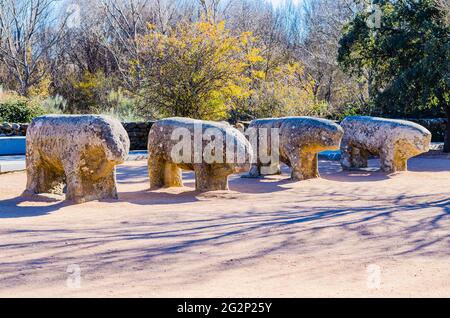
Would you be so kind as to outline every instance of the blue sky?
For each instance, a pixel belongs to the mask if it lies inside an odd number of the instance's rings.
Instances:
[[[284,2],[286,0],[270,0],[274,6],[278,6]],[[291,0],[295,3],[298,3],[302,0]]]

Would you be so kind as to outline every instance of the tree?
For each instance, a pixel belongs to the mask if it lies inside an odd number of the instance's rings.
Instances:
[[[304,73],[304,66],[297,63],[289,63],[277,67],[258,82],[252,93],[252,108],[250,113],[252,118],[292,116],[319,116],[323,117],[328,115],[327,103],[316,100],[313,90],[315,86],[315,81]]]
[[[367,99],[367,91],[364,78],[359,83],[344,73],[340,68],[337,62],[339,43],[344,25],[349,22],[354,14],[356,7],[351,5],[351,0],[304,0],[302,10],[302,22],[304,38],[297,45],[297,59],[301,61],[305,64],[305,73],[315,81],[312,90],[317,103],[321,102],[328,104],[329,110],[333,117],[341,117],[356,108],[357,112],[361,107],[361,104]]]
[[[374,14],[368,10],[359,12],[352,21],[346,27],[343,36],[340,41],[339,62],[342,67],[349,72],[361,76],[364,72],[371,71],[371,98],[376,114],[403,117],[407,114],[414,115],[429,112],[444,112],[448,119],[444,151],[450,152],[450,38],[449,26],[444,23],[444,17],[443,12],[437,9],[435,0],[404,0],[392,1],[382,0],[377,3],[382,19],[378,29],[366,21]]]
[[[64,99],[64,111],[77,113],[104,112],[119,105],[123,108],[142,109],[146,118],[176,114],[184,114],[207,118],[248,119],[258,116],[297,114],[312,114],[336,117],[347,110],[351,101],[365,98],[365,87],[338,69],[336,61],[337,43],[342,25],[353,12],[347,4],[350,0],[287,0],[277,6],[266,0],[0,0],[1,15],[7,23],[0,30],[0,84],[23,95],[55,96]],[[205,77],[206,70],[214,72],[221,69],[220,80],[205,80],[209,85],[198,86],[199,77]],[[215,26],[223,23],[223,30],[217,31],[215,39],[199,28],[202,22]],[[23,34],[31,20],[40,21],[30,34],[31,39]],[[201,91],[200,96],[186,98],[192,89]],[[203,56],[218,61],[217,66],[203,60]],[[195,47],[196,40],[204,40],[207,45]],[[169,41],[175,40],[188,45],[182,47]],[[236,68],[230,70],[225,67],[228,63]],[[223,40],[232,47],[224,49]],[[293,72],[293,65],[299,65],[299,69]],[[159,48],[153,47],[154,42],[160,44]],[[70,19],[64,23],[69,13]],[[161,53],[162,57],[152,54]]]
[[[448,0],[436,0],[437,8],[443,12],[445,21],[448,26],[450,26],[450,1]]]
[[[27,96],[31,87],[43,80],[52,66],[46,64],[55,62],[56,58],[52,58],[53,50],[57,42],[61,40],[64,34],[65,17],[55,28],[56,19],[52,17],[52,11],[56,1],[54,0],[37,0],[33,1],[23,0],[0,0],[0,57],[2,62],[5,63],[10,73],[14,78],[17,85],[17,89],[21,95]]]
[[[139,59],[133,63],[136,75],[143,79],[143,88],[140,94],[146,99],[148,107],[156,107],[160,114],[164,116],[179,116],[203,119],[225,119],[227,108],[233,98],[242,98],[248,96],[252,73],[247,72],[252,65],[261,61],[258,49],[254,48],[249,51],[245,49],[252,37],[250,33],[246,32],[236,36],[226,29],[224,22],[216,23],[205,21],[191,23],[181,23],[165,35],[150,26],[150,31],[138,41],[139,49]]]

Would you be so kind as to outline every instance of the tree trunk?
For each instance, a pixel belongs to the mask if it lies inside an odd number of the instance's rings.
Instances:
[[[444,150],[442,150],[446,153],[450,153],[450,106],[447,106],[446,110],[447,118],[446,130],[445,134],[444,145]]]

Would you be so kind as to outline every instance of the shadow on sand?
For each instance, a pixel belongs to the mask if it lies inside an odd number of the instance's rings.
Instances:
[[[318,250],[335,254],[343,243],[365,241],[363,257],[371,258],[408,255],[416,255],[449,258],[450,235],[448,231],[450,224],[450,199],[444,189],[432,194],[417,195],[406,193],[385,194],[381,190],[379,198],[375,193],[368,196],[364,187],[360,189],[353,187],[348,191],[335,186],[321,194],[301,187],[298,195],[291,195],[279,206],[270,206],[270,196],[261,196],[265,203],[259,207],[259,196],[253,204],[239,210],[239,201],[232,201],[223,211],[212,204],[205,215],[195,213],[199,194],[193,189],[177,193],[141,191],[120,193],[121,200],[138,204],[148,204],[149,213],[158,213],[158,207],[151,209],[156,204],[177,204],[177,210],[167,211],[150,220],[144,218],[126,219],[122,222],[94,223],[80,231],[76,226],[41,230],[51,232],[44,241],[40,236],[40,228],[23,229],[19,231],[33,231],[32,236],[0,246],[0,254],[2,248],[14,249],[16,253],[25,255],[23,259],[9,262],[5,270],[13,277],[21,277],[16,268],[28,268],[32,262],[38,264],[70,264],[73,260],[72,251],[93,249],[82,258],[91,273],[102,269],[119,271],[154,266],[161,259],[168,260],[163,266],[195,264],[195,272],[212,275],[229,268],[230,260],[237,266],[245,266],[250,262],[259,261],[268,254],[289,252],[304,255]],[[64,207],[67,203],[38,196],[32,201],[40,200],[41,206],[21,206],[31,199],[17,198],[0,202],[0,218],[29,217],[48,214]],[[230,183],[230,189],[245,192],[246,187],[251,188],[257,185],[262,193],[276,192],[279,186],[288,184],[283,180],[275,182],[257,179],[250,180],[233,177]],[[323,178],[341,178],[347,183],[355,178],[330,165],[328,170],[322,169]],[[26,255],[30,249],[48,251],[44,256]],[[182,279],[198,279],[199,276],[183,274]],[[124,172],[118,177],[125,183],[128,176]],[[2,232],[17,234],[16,228]],[[191,202],[195,204],[183,206],[178,204]],[[214,266],[202,260],[211,259]],[[186,179],[192,178],[192,174],[187,173]]]
[[[156,191],[144,190],[119,193],[119,201],[142,205],[184,204],[200,201],[198,197],[206,197],[202,193],[195,190],[195,173],[190,171],[184,171],[183,176],[184,187],[176,192],[161,189]],[[58,210],[74,203],[63,201],[64,197],[58,198],[51,197],[44,195],[22,196],[7,200],[0,201],[0,218],[9,218],[30,217],[44,215]],[[289,179],[290,167],[282,165],[282,175],[250,179],[241,179],[239,175],[230,176],[229,186],[231,191],[235,191],[244,194],[255,194],[274,193],[291,189],[290,185],[295,183]],[[350,182],[381,181],[390,177],[374,168],[374,161],[368,169],[353,171],[342,171],[338,161],[325,161],[321,160],[319,164],[321,176],[324,179],[342,182]],[[117,179],[119,184],[133,184],[148,183],[147,166],[119,166],[117,170]],[[29,206],[23,205],[27,202],[38,202],[44,204]],[[102,202],[117,202],[113,200],[105,200]],[[217,196],[221,198],[227,198],[227,195]]]
[[[44,215],[57,211],[63,207],[70,205],[70,202],[62,201],[62,199],[58,199],[44,195],[29,195],[25,196],[21,196],[14,198],[0,201],[0,218],[11,218],[34,217]],[[26,206],[22,204],[33,201],[34,205],[32,206]],[[42,203],[42,205],[37,205],[34,203]]]

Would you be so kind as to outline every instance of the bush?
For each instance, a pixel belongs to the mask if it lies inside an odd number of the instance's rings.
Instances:
[[[147,34],[141,37],[138,42],[139,51],[138,60],[132,65],[131,70],[134,79],[141,82],[143,89],[142,94],[146,100],[143,105],[147,108],[148,113],[158,113],[164,116],[179,116],[210,120],[219,120],[226,119],[229,103],[233,100],[241,100],[249,97],[250,93],[251,73],[251,67],[263,61],[257,48],[250,48],[255,39],[248,31],[237,36],[225,27],[225,22],[214,23],[209,21],[199,21],[191,24],[186,22],[180,23],[168,32],[161,32],[151,25]]]
[[[108,95],[106,105],[104,105],[108,108],[101,112],[103,114],[109,115],[117,118],[122,121],[145,121],[145,118],[139,113],[138,108],[139,100],[136,98],[132,98],[127,95],[123,90],[119,88],[118,90],[111,90]],[[151,118],[154,116],[150,116],[149,120]]]
[[[250,98],[246,99],[244,104],[241,100],[234,104],[231,110],[229,119],[233,122],[257,118],[272,117],[295,116],[313,116],[324,117],[329,116],[329,106],[327,102],[319,100],[314,94],[313,89],[316,84],[309,75],[304,72],[304,67],[298,63],[287,63],[279,66],[265,76],[261,76],[253,82],[253,88],[251,92]]]
[[[65,111],[67,107],[67,102],[63,97],[59,95],[54,95],[56,96],[51,96],[46,98],[41,101],[39,100],[40,107],[41,107],[45,114],[63,114]]]
[[[11,93],[1,94],[0,101],[0,121],[6,122],[17,123],[29,123],[33,118],[44,114],[44,111],[40,105],[36,102],[20,96]]]

